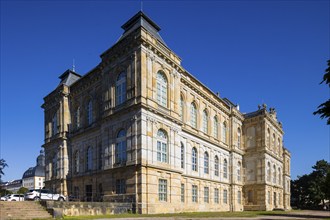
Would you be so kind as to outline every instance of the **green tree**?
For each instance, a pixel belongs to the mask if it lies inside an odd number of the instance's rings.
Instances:
[[[5,160],[4,159],[0,159],[0,182],[1,184],[2,180],[1,178],[3,174],[4,176],[4,172],[3,171],[5,167],[9,167],[8,166]]]
[[[327,118],[327,124],[330,125],[330,98],[325,102],[323,103],[318,106],[318,110],[312,113],[315,114],[313,115],[319,114],[321,119],[326,118]],[[319,84],[322,84],[324,82],[330,86],[330,60],[328,60],[328,67],[325,71],[325,73],[323,77],[323,81]]]
[[[26,189],[28,188],[22,187],[16,192],[19,194],[24,194],[30,190]]]

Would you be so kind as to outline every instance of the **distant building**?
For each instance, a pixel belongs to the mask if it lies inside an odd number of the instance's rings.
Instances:
[[[134,203],[139,213],[156,213],[206,211],[272,210],[277,208],[290,209],[290,153],[284,146],[282,125],[278,120],[274,108],[267,109],[265,104],[253,112],[246,114],[240,112],[238,106],[214,93],[180,65],[182,60],[166,44],[159,34],[160,27],[143,13],[139,12],[123,25],[124,33],[116,43],[101,55],[101,61],[94,69],[82,76],[69,69],[60,76],[61,80],[57,88],[44,98],[45,140],[46,176],[45,187],[67,195],[73,195],[85,201],[95,200],[112,201],[126,200]],[[206,54],[202,54],[200,62],[208,58]],[[206,46],[210,46],[205,39],[200,39]],[[236,88],[234,83],[232,89],[240,89],[244,92],[243,88]],[[195,49],[192,44],[190,50]]]
[[[44,153],[41,149],[40,154],[37,158],[37,163],[35,167],[31,167],[23,173],[22,182],[23,187],[30,189],[37,189],[42,188],[44,187],[45,175],[45,158]]]
[[[1,188],[4,189],[5,189],[14,193],[16,193],[22,186],[22,179],[18,179],[16,180],[8,181],[1,184]]]

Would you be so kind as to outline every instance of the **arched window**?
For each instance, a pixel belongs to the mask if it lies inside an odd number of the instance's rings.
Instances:
[[[276,174],[276,167],[277,166],[273,165],[273,182],[275,185],[276,181],[276,177],[277,179]]]
[[[279,156],[281,153],[281,143],[279,138],[278,137],[277,150]]]
[[[123,129],[119,131],[116,138],[115,158],[115,162],[118,163],[125,163],[127,159],[127,150],[126,135],[126,131]]]
[[[213,134],[214,138],[216,138],[217,140],[218,136],[218,120],[216,116],[214,116],[213,125]]]
[[[241,132],[240,128],[238,128],[237,133],[237,147],[240,148],[241,148]]]
[[[228,164],[227,159],[224,159],[223,168],[223,177],[226,178],[228,177]]]
[[[209,156],[207,152],[205,152],[204,155],[204,173],[207,174],[209,173]]]
[[[165,131],[161,129],[157,131],[157,161],[163,162],[167,163],[168,159],[167,158],[167,135]]]
[[[158,104],[164,107],[167,107],[167,80],[165,74],[161,72],[158,72],[157,75],[157,100]]]
[[[192,149],[192,169],[193,171],[197,171],[197,150],[194,146]]]
[[[184,150],[184,146],[182,142],[181,143],[181,168],[184,168],[184,163],[185,165],[184,158],[185,160]]]
[[[238,162],[237,165],[237,181],[241,181],[241,162]]]
[[[88,147],[86,153],[86,170],[88,171],[92,170],[92,164],[93,166],[92,159],[92,148],[90,147]]]
[[[79,128],[80,126],[80,107],[77,107],[75,114],[75,118],[76,128]]]
[[[121,72],[118,76],[116,82],[116,92],[115,90],[116,98],[116,105],[119,105],[125,102],[126,100],[126,72]]]
[[[190,110],[191,110],[190,114],[191,113],[190,123],[192,127],[197,128],[197,109],[195,103],[192,103],[191,106]]]
[[[281,185],[282,184],[281,175],[281,169],[279,166],[278,171],[278,184]]]
[[[219,160],[218,156],[215,156],[214,162],[215,176],[219,176]]]
[[[74,169],[75,173],[79,173],[79,168],[80,163],[79,159],[80,161],[79,156],[79,151],[77,150],[74,157]]]
[[[226,122],[223,122],[222,127],[222,140],[225,144],[227,141],[227,126]]]
[[[88,125],[91,125],[93,122],[93,107],[92,100],[89,100],[88,104],[87,102],[87,119]]]
[[[267,181],[270,182],[271,180],[271,166],[269,161],[267,164]]]
[[[180,113],[181,119],[183,122],[184,118],[184,100],[182,96],[180,96]]]
[[[203,113],[203,121],[202,130],[204,133],[208,133],[208,114],[206,110],[204,110]]]
[[[275,153],[276,149],[274,148],[276,147],[275,142],[276,138],[275,140],[275,133],[273,133],[272,142],[272,149]]]
[[[57,119],[58,121],[57,116],[57,112],[56,112],[53,117],[52,120],[52,134],[53,136],[58,133],[58,128],[57,130],[58,126]]]

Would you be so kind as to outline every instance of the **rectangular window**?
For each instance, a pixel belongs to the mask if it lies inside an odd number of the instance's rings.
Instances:
[[[185,185],[183,184],[181,184],[181,202],[185,202]]]
[[[228,192],[227,190],[223,190],[223,203],[226,204],[227,204],[227,198],[228,194],[227,196]]]
[[[214,203],[218,204],[219,202],[219,190],[220,189],[216,188],[214,190]]]
[[[167,160],[167,144],[163,142],[159,141],[157,141],[157,160],[161,162],[165,162],[166,164]]]
[[[241,204],[241,191],[238,191],[237,194],[237,198],[238,204]]]
[[[193,203],[197,203],[198,201],[198,189],[197,185],[192,185],[192,201]]]
[[[267,194],[268,194],[267,198],[268,196],[268,204],[271,204],[271,194],[269,190]]]
[[[158,191],[159,195],[159,201],[167,201],[167,180],[163,179],[159,179],[159,187]]]
[[[126,192],[126,180],[124,179],[117,179],[116,182],[116,194],[125,194]]]
[[[209,203],[209,187],[204,187],[204,201],[205,203]]]

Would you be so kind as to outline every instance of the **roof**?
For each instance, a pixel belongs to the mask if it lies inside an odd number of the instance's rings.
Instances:
[[[124,32],[123,34],[118,41],[122,40],[124,38],[128,35],[133,31],[140,27],[142,27],[145,29],[152,35],[156,38],[162,43],[166,46],[166,44],[159,34],[158,32],[161,30],[160,27],[145,14],[141,11],[140,11],[136,14],[124,24],[121,26],[124,30]]]
[[[45,176],[45,166],[34,166],[36,167],[31,167],[27,170],[24,173],[22,179],[31,177],[40,176]]]
[[[69,69],[67,70],[59,77],[61,80],[59,85],[65,84],[65,85],[69,86],[71,85],[79,79],[81,78],[81,75],[80,75]]]

